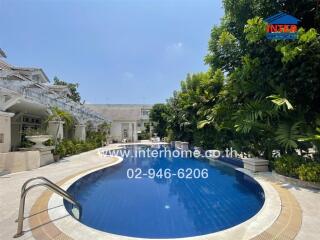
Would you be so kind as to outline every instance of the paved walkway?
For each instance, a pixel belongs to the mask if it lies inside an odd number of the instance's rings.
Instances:
[[[284,183],[283,185],[293,194],[299,203],[303,213],[302,218],[302,224],[301,229],[296,238],[298,240],[313,240],[320,239],[320,190],[312,190],[295,186],[288,184]]]
[[[58,182],[66,177],[79,172],[82,170],[87,169],[112,161],[112,159],[99,157],[94,149],[94,151],[83,153],[79,155],[66,158],[58,162],[34,170],[0,176],[0,239],[3,240],[11,239],[16,232],[17,224],[14,219],[17,219],[19,202],[20,189],[23,183],[30,178],[40,176],[46,177],[54,182]],[[26,201],[25,216],[28,216],[32,206],[40,195],[44,192],[45,188],[35,188],[28,193]],[[30,229],[28,218],[24,222],[24,228],[26,232],[23,236],[17,239],[33,239]]]
[[[54,182],[58,182],[67,177],[80,171],[111,162],[114,159],[108,158],[103,158],[98,156],[95,151],[91,151],[79,155],[67,158],[59,162],[35,170],[0,176],[0,239],[3,240],[11,239],[16,232],[17,224],[14,222],[17,217],[18,211],[20,188],[25,181],[30,178],[40,176],[44,176],[50,179]],[[301,207],[303,216],[301,229],[296,238],[297,239],[301,239],[315,240],[320,238],[320,192],[303,188],[296,187],[292,185],[284,183],[284,186],[294,195]],[[27,198],[25,216],[29,215],[32,206],[39,197],[44,192],[44,188],[38,188],[31,191]],[[23,236],[17,239],[34,239],[30,230],[29,222],[26,218],[24,228],[26,232]]]

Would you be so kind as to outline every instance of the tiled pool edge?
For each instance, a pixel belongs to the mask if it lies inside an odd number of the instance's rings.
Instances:
[[[41,217],[32,228],[38,226],[44,223],[48,223],[38,229],[45,228],[41,231],[44,232],[41,237],[36,234],[37,230],[33,230],[33,234],[36,239],[86,239],[94,237],[96,239],[138,239],[110,234],[90,228],[80,223],[68,215],[68,214],[63,205],[62,199],[55,195],[45,193],[38,199],[45,198],[42,202],[46,202],[50,213],[46,212],[47,218]],[[252,218],[241,224],[229,229],[216,233],[185,239],[250,239],[256,235],[259,236],[268,230],[276,220],[280,218],[279,214],[274,214],[274,219],[265,223],[263,228],[259,226],[259,230],[256,234],[246,228],[248,227],[243,225],[247,224],[251,220],[251,224],[257,226],[256,218],[257,218],[262,210]],[[102,166],[98,166],[91,169],[82,171],[78,174],[73,174],[58,183],[65,189],[78,179],[86,175],[99,169],[111,166],[110,164],[105,164]],[[267,182],[261,179],[256,179],[262,186],[266,192],[265,188],[269,188],[269,190],[279,198],[278,207],[279,205],[279,213],[281,209],[280,199],[276,190]],[[273,207],[267,207],[264,205],[264,209],[274,213],[277,212]],[[82,228],[85,232],[79,231],[79,227],[75,227],[74,222]],[[233,230],[241,225],[244,229],[236,231]],[[62,216],[66,216],[63,218],[58,220],[54,220]],[[52,209],[50,208],[58,206],[58,208]],[[233,231],[235,235],[229,233]],[[40,211],[34,211],[35,214]],[[48,225],[54,225],[49,227]],[[43,238],[45,234],[46,238]],[[36,203],[33,207],[37,205]],[[49,220],[53,219],[53,221]]]
[[[228,229],[214,233],[201,236],[185,238],[186,239],[219,239],[223,238],[230,239],[241,236],[242,239],[249,239],[262,232],[276,220],[280,212],[281,201],[276,191],[266,182],[261,179],[257,179],[263,188],[266,194],[266,201],[262,209],[254,216],[248,220],[238,225]],[[65,219],[59,221],[55,224],[64,232],[68,232],[71,237],[78,240],[91,238],[120,239],[138,239],[130,237],[121,236],[99,231],[88,227],[71,218],[67,220]],[[51,219],[56,219],[62,216],[69,215],[63,206],[61,208],[50,211],[50,215]],[[49,204],[49,208],[62,204],[62,198],[54,194],[50,200]],[[74,181],[96,170],[92,170],[80,175],[75,178],[68,181],[61,186],[66,190]],[[273,209],[273,211],[269,211],[268,209]],[[74,229],[78,229],[75,232]]]
[[[267,197],[263,207],[256,215],[244,222],[231,228],[210,234],[195,237],[183,238],[178,239],[224,239],[222,238],[231,239],[241,236],[241,239],[249,239],[262,232],[276,220],[280,212],[281,201],[276,191],[267,183],[260,179],[258,181],[262,186]],[[129,239],[139,239],[137,238],[129,237],[111,234],[94,229],[82,224],[71,217],[66,210],[63,205],[63,201],[61,197],[57,195],[53,195],[50,199],[48,207],[50,209],[60,205],[61,207],[53,209],[49,213],[51,219],[58,219],[64,216],[69,216],[56,222],[56,226],[63,232],[68,232],[69,236],[78,240],[83,240],[91,238],[98,239],[116,239],[120,240]],[[74,178],[67,181],[61,186],[63,189],[67,189],[72,183],[86,175],[99,169],[99,168],[79,175]],[[269,211],[270,207],[274,211]]]
[[[252,239],[253,240],[260,240],[281,239],[294,239],[298,234],[301,227],[302,221],[302,211],[298,202],[293,195],[279,184],[272,183],[273,187],[277,190],[280,195],[281,199],[281,212],[278,218],[268,229]]]
[[[49,205],[49,201],[53,194],[51,191],[46,190],[37,200],[33,205],[30,212],[29,222],[33,237],[36,239],[43,240],[48,239],[71,240],[73,239],[64,233],[54,224],[54,220],[50,219],[49,213],[51,210]],[[56,183],[56,184],[60,186],[69,180],[81,174],[86,173],[91,170],[95,171],[101,168],[112,166],[121,162],[122,160],[121,158],[109,157],[110,162],[101,164],[98,165],[89,169],[84,170],[71,175],[63,179]],[[65,206],[62,204],[63,208]]]
[[[299,232],[301,228],[302,224],[302,216],[303,218],[302,210],[300,206],[298,201],[291,192],[286,189],[283,185],[283,183],[279,182],[277,178],[275,178],[275,182],[269,182],[278,193],[280,197],[281,201],[281,212],[276,220],[273,224],[260,234],[251,239],[254,240],[262,240],[279,239],[279,240],[283,239],[287,240],[288,239],[295,239]],[[249,176],[253,177],[257,174],[252,173],[245,169],[236,169],[248,174]]]

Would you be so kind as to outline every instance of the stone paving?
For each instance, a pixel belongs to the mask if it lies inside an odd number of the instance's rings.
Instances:
[[[98,156],[95,149],[94,151],[83,153],[76,156],[68,157],[58,162],[30,171],[21,172],[2,176],[0,178],[0,210],[1,214],[0,221],[0,239],[3,240],[11,239],[16,232],[17,224],[15,221],[17,219],[18,213],[19,199],[21,187],[24,182],[32,177],[43,176],[55,182],[57,182],[66,177],[79,172],[85,169],[89,169],[102,164],[106,164],[113,159],[109,158],[107,159]],[[46,190],[40,187],[31,190],[27,196],[26,201],[25,216],[28,217],[32,206],[43,192]],[[24,228],[26,232],[23,236],[17,239],[33,239],[28,220],[27,218],[24,222]]]

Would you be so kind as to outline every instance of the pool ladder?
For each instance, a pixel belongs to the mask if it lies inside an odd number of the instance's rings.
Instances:
[[[71,195],[57,185],[46,178],[44,177],[36,177],[28,180],[22,185],[20,198],[19,211],[18,219],[15,221],[18,222],[17,232],[14,236],[14,238],[20,237],[24,234],[23,229],[23,222],[25,218],[24,215],[25,203],[25,199],[28,192],[33,188],[43,186],[50,190],[59,195],[64,199],[66,200],[74,206],[77,208],[75,209],[73,208],[71,212],[74,217],[79,220],[81,217],[81,205],[76,201],[74,199]],[[42,180],[42,183],[40,183],[34,184],[28,187],[26,186],[31,182],[36,180]],[[73,211],[76,210],[78,211]]]

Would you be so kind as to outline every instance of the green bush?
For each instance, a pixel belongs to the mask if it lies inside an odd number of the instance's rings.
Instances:
[[[300,179],[304,181],[319,182],[320,182],[320,163],[312,162],[313,163],[302,164],[297,170],[299,178]]]
[[[43,143],[45,146],[53,146],[54,144],[53,138],[52,140],[51,138],[49,139]]]
[[[66,150],[64,144],[60,143],[55,147],[55,148],[53,152],[54,155],[60,155],[58,156],[62,157],[66,156]]]
[[[34,144],[34,143],[28,140],[23,140],[20,145],[21,148],[29,148],[33,146]]]
[[[81,152],[85,151],[84,146],[84,144],[82,143],[78,143],[74,144],[74,146],[76,155],[77,153],[81,153]]]
[[[66,150],[66,154],[68,155],[72,155],[76,153],[74,143],[70,140],[63,140],[62,143],[64,146]]]
[[[83,147],[84,147],[85,152],[86,151],[89,151],[95,148],[95,143],[90,142],[86,142]]]
[[[301,156],[294,154],[296,155],[285,155],[275,160],[274,165],[275,171],[280,174],[291,177],[298,178],[303,181],[320,182],[320,163],[309,159],[306,159]]]
[[[283,155],[275,160],[274,164],[275,170],[277,173],[282,174],[286,176],[298,178],[298,170],[299,166],[305,162],[303,158],[301,156],[295,155]]]
[[[150,139],[150,131],[148,131],[144,130],[146,131],[141,131],[141,132],[138,136],[138,140],[145,140]]]
[[[100,145],[99,141],[93,140],[89,140],[85,142],[84,141],[72,140],[67,140],[65,139],[58,143],[53,151],[54,155],[58,155],[61,157],[63,157],[81,153],[83,152],[92,150],[97,148],[101,146]]]

